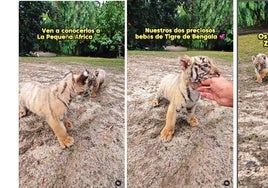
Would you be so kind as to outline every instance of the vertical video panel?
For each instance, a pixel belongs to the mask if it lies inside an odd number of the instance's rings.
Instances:
[[[120,1],[19,1],[19,8],[19,96],[20,102],[19,117],[19,187],[107,187],[124,186],[124,82],[124,43],[125,3]]]
[[[232,1],[228,0],[220,1],[127,1],[127,9],[127,57],[127,78],[127,96],[128,156],[128,187],[210,187],[233,186],[233,87],[232,83],[233,77],[233,14]]]
[[[238,186],[255,187],[263,187],[267,186],[268,162],[267,156],[268,148],[267,142],[268,136],[267,132],[268,128],[268,46],[268,1],[244,1],[238,3],[238,85]]]

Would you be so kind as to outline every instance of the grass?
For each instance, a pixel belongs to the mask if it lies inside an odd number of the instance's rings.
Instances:
[[[124,59],[118,58],[97,58],[87,57],[69,56],[58,56],[56,57],[20,57],[19,60],[21,62],[40,63],[45,63],[49,62],[54,63],[84,63],[96,66],[113,67],[122,68],[123,70],[124,66]]]
[[[213,58],[220,59],[233,62],[233,52],[214,51],[184,51],[180,52],[168,51],[130,51],[129,49],[128,54],[129,55],[144,55],[148,56],[165,57],[175,58],[177,57],[185,54],[190,56],[203,55]]]
[[[259,53],[266,53],[267,55],[268,47],[263,47],[263,41],[257,39],[257,34],[248,34],[246,35],[242,35],[238,36],[238,63],[242,63],[244,62],[249,63],[247,62],[252,62],[252,57],[253,55],[257,55]]]
[[[96,58],[88,57],[68,56],[59,56],[55,57],[20,57],[19,60],[20,62],[41,63],[48,63],[46,62],[55,63],[84,63],[96,66],[113,67],[121,68],[124,69],[124,59],[116,58]],[[176,58],[181,55],[185,54],[191,56],[200,55],[204,55],[210,57],[227,61],[233,61],[233,53],[231,52],[208,51],[185,51],[181,52],[167,51],[128,51],[128,55],[139,55],[150,56],[163,57]]]

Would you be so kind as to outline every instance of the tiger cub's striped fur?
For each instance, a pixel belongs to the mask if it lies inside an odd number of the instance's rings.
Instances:
[[[268,76],[268,57],[264,54],[260,53],[256,56],[252,56],[252,59],[255,70],[256,76],[256,82],[258,83],[262,83],[262,79],[266,76]]]
[[[64,116],[67,110],[72,99],[76,96],[85,92],[88,88],[88,78],[91,73],[86,70],[80,74],[75,74],[71,72],[66,75],[63,79],[58,82],[54,84],[49,85],[45,85],[38,82],[31,82],[22,84],[20,89],[19,104],[20,105],[19,112],[19,117],[23,117],[28,110],[45,119],[52,129],[57,137],[61,147],[64,148],[73,145],[74,141],[72,137],[68,135],[67,130],[70,130],[72,127],[72,123],[68,120],[66,120]]]
[[[198,121],[195,117],[195,112],[196,104],[200,97],[199,93],[196,89],[202,80],[212,77],[219,77],[219,72],[216,67],[213,63],[211,59],[205,56],[198,56],[190,57],[185,55],[179,59],[179,62],[182,67],[182,72],[179,74],[170,74],[164,77],[161,82],[158,89],[156,99],[153,100],[153,106],[158,106],[160,101],[164,98],[170,102],[168,108],[166,119],[166,123],[164,127],[161,132],[161,139],[167,141],[171,139],[174,132],[174,128],[176,121],[176,112],[182,108],[186,108],[189,113],[189,120],[190,125],[194,126],[198,125]]]
[[[96,81],[94,85],[93,89],[91,93],[91,97],[96,97],[97,93],[104,82],[106,78],[106,73],[103,69],[99,69],[99,68],[95,71]]]

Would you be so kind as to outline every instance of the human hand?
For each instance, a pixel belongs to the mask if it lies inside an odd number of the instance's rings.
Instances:
[[[233,105],[233,86],[231,82],[226,79],[222,77],[215,77],[207,79],[203,81],[202,81],[197,90],[199,91],[202,97],[216,101],[219,105],[223,106],[232,107]]]

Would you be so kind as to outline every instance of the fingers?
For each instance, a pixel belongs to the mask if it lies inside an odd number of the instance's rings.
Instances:
[[[197,88],[197,89],[200,93],[201,97],[204,97],[205,98],[214,100],[214,98],[212,94],[211,88],[210,87],[206,87],[202,86],[200,87]]]
[[[210,93],[200,93],[201,96],[208,99],[213,100],[215,100],[213,95]]]
[[[208,87],[201,86],[197,88],[197,91],[201,92],[210,93],[211,93],[211,89],[212,88]]]
[[[200,82],[202,83],[199,85],[203,86],[207,86],[211,85],[212,81],[212,80],[213,79],[209,78]]]

